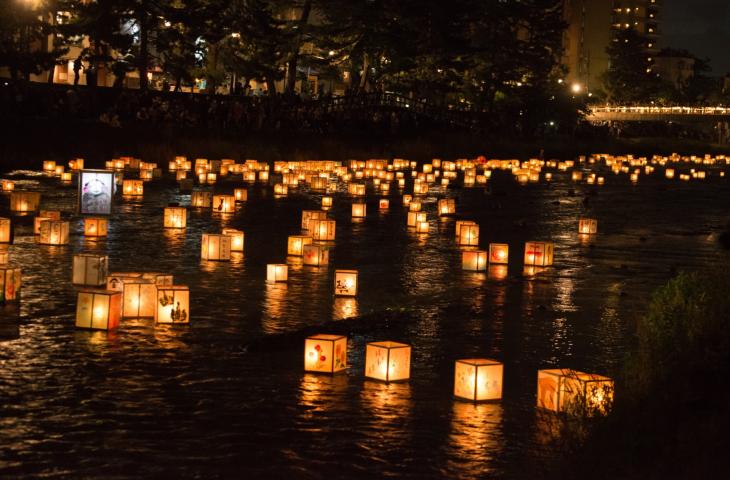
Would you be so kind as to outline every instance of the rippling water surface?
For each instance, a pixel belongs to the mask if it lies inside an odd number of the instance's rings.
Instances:
[[[19,178],[17,188],[43,191],[42,209],[62,209],[73,224],[70,246],[37,246],[30,217],[16,217],[15,243],[9,247],[13,263],[22,266],[23,288],[20,307],[6,306],[0,321],[0,476],[131,478],[142,476],[219,478],[223,477],[370,478],[384,476],[471,478],[523,476],[523,460],[540,448],[539,422],[534,409],[537,368],[562,367],[613,375],[632,344],[633,322],[645,310],[648,294],[680,268],[695,268],[727,260],[728,254],[720,249],[715,235],[726,221],[730,197],[725,179],[681,183],[649,178],[632,187],[625,177],[608,176],[603,187],[576,185],[558,173],[553,183],[518,187],[497,172],[488,191],[477,189],[431,191],[424,201],[431,227],[428,236],[408,232],[400,199],[394,190],[388,211],[378,211],[377,196],[367,195],[368,218],[357,224],[350,219],[350,198],[341,187],[331,214],[338,222],[329,268],[308,268],[291,258],[288,284],[265,284],[266,263],[286,262],[287,235],[300,233],[301,209],[319,209],[320,196],[305,191],[274,199],[270,187],[250,186],[249,200],[229,216],[191,208],[186,232],[164,231],[161,210],[168,202],[190,203],[171,180],[145,184],[144,201],[118,200],[106,240],[89,240],[81,234],[82,221],[75,215],[76,190],[44,178]],[[112,271],[164,271],[191,288],[191,325],[160,328],[147,319],[127,320],[113,333],[75,330],[75,292],[70,283],[72,254],[85,251],[108,253]],[[435,217],[435,200],[441,196],[457,196],[459,217],[480,223],[480,244],[510,243],[508,275],[463,273],[453,236],[454,220]],[[475,405],[452,401],[453,360],[474,356],[496,358],[505,363],[504,398],[500,403]],[[377,340],[397,340],[413,345],[412,376],[409,383],[385,385],[363,379],[364,344]],[[350,365],[346,374],[329,377],[302,373],[302,338],[318,331],[348,334]],[[246,232],[246,252],[229,262],[200,262],[200,235],[224,227],[236,227]],[[521,255],[525,240],[551,239],[556,243],[555,267],[534,276],[524,276]],[[332,297],[333,268],[359,269],[360,290],[356,300]],[[578,238],[577,221],[581,214],[599,218],[599,235],[590,242]],[[229,193],[235,184],[226,181],[215,190]]]

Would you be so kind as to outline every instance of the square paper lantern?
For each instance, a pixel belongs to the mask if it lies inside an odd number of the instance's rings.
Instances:
[[[230,260],[232,237],[222,234],[203,234],[201,244],[201,258],[204,260],[210,260],[225,261]]]
[[[0,303],[17,300],[20,298],[21,280],[21,270],[20,268],[7,265],[3,265],[0,269]]]
[[[165,207],[164,212],[164,228],[173,228],[182,229],[186,228],[187,212],[186,207]]]
[[[288,237],[288,243],[287,254],[294,256],[303,256],[304,250],[304,246],[312,243],[313,240],[312,237],[306,236],[293,235]]]
[[[418,212],[422,210],[422,203],[419,201],[415,201],[411,200],[409,204],[409,211],[412,212]]]
[[[333,204],[333,200],[332,197],[328,196],[323,196],[322,199],[321,205],[323,210],[327,210],[331,208]]]
[[[613,380],[607,377],[568,369],[544,369],[538,371],[537,406],[543,408],[557,412],[563,412],[578,415],[585,415],[606,414],[610,410],[613,400],[614,384]]]
[[[0,251],[0,265],[6,265],[8,262],[10,257],[9,256],[9,252],[7,251]]]
[[[142,278],[152,281],[155,285],[162,286],[169,286],[173,285],[173,275],[163,273],[153,272],[146,272],[141,275]]]
[[[358,280],[358,270],[336,270],[334,283],[335,295],[340,296],[357,296]]]
[[[243,188],[238,188],[234,189],[234,195],[235,201],[240,202],[244,202],[248,200],[248,193],[247,189]]]
[[[233,195],[213,195],[213,203],[212,207],[214,212],[223,213],[233,213],[235,210],[235,199]]]
[[[10,210],[16,212],[30,212],[38,210],[41,194],[38,192],[21,192],[15,191],[11,193],[10,200]]]
[[[198,208],[211,208],[211,193],[207,191],[193,191],[191,194],[191,206]]]
[[[2,186],[2,191],[4,191],[9,192],[14,190],[15,184],[13,181],[7,180],[2,180],[1,184]]]
[[[590,218],[581,218],[579,221],[579,234],[597,234],[597,220]]]
[[[303,265],[318,266],[327,265],[329,260],[329,249],[322,245],[309,244],[303,246]]]
[[[108,222],[106,218],[94,217],[96,218],[84,218],[84,235],[90,237],[102,237],[107,236],[108,228]]]
[[[419,223],[426,221],[426,212],[410,212],[410,210],[407,214],[407,226],[410,227],[416,228]]]
[[[267,264],[267,282],[271,283],[280,282],[286,282],[288,279],[288,266],[285,264]]]
[[[490,243],[489,246],[489,263],[496,264],[508,264],[508,258],[509,248],[508,244]]]
[[[277,196],[283,196],[288,194],[288,185],[280,183],[276,183],[274,186],[274,194]]]
[[[456,211],[455,199],[451,198],[452,199],[440,199],[438,202],[438,212],[439,216],[453,215]]]
[[[425,221],[420,221],[416,223],[416,232],[420,234],[424,234],[429,233],[429,228],[430,226],[428,222],[428,221],[423,220]]]
[[[34,219],[34,234],[39,236],[40,232],[40,226],[41,222],[48,220],[61,220],[61,212],[57,211],[41,210],[38,215]]]
[[[56,168],[56,162],[51,160],[45,160],[47,161],[43,161],[43,171],[50,174],[54,173]]]
[[[221,231],[223,235],[231,236],[231,244],[230,248],[231,252],[244,252],[244,232],[236,229],[230,228],[225,228]]]
[[[366,204],[364,203],[353,203],[352,206],[352,218],[364,218],[366,215]]]
[[[386,382],[394,382],[407,380],[410,375],[411,346],[401,343],[389,341],[384,341],[380,342],[371,342],[366,345],[365,375],[366,377]]]
[[[549,242],[538,242],[533,241],[529,242],[526,242],[525,247],[524,264],[531,266],[551,266],[553,262],[553,243]]]
[[[475,222],[466,220],[457,220],[455,224],[455,237],[458,242],[460,235],[462,225],[475,224]]]
[[[48,220],[41,222],[39,243],[47,245],[66,245],[69,241],[69,230],[70,226],[68,221],[64,221]]]
[[[157,295],[157,285],[151,280],[140,278],[136,279],[128,279],[123,282],[123,301],[122,318],[135,318],[146,317],[151,318],[155,316]]]
[[[95,254],[75,254],[73,257],[73,264],[72,283],[76,285],[91,286],[98,287],[106,284],[108,269],[108,256]]]
[[[335,241],[336,220],[312,220],[310,223],[311,227],[310,231],[314,240],[323,241]]]
[[[379,202],[379,209],[381,210],[385,210],[389,209],[389,200],[387,199],[380,199]]]
[[[495,360],[489,359],[464,359],[455,361],[454,390],[454,397],[469,401],[477,402],[502,399],[503,364]]]
[[[474,250],[470,251],[464,251],[462,254],[462,270],[479,271],[486,271],[487,263],[487,252],[482,250]]]
[[[90,290],[79,290],[77,298],[76,327],[90,329],[109,330],[117,328],[119,324],[121,313],[121,306],[122,294],[116,291],[102,290]]]
[[[11,243],[12,239],[12,226],[10,218],[4,218],[0,217],[0,243]]]
[[[304,230],[312,230],[311,222],[318,219],[325,220],[327,219],[327,213],[322,210],[303,210],[302,213],[302,217],[301,228]]]
[[[143,194],[144,188],[142,180],[123,180],[122,191],[123,195],[128,196],[142,196]]]
[[[317,334],[306,339],[304,351],[304,365],[305,371],[311,372],[328,373],[335,373],[346,369],[347,365],[347,337],[338,335],[322,334]]]
[[[157,323],[189,323],[190,319],[189,310],[189,290],[187,286],[174,285],[172,286],[157,286],[157,307],[155,313],[155,319]]]
[[[458,240],[459,245],[466,246],[478,246],[479,242],[479,226],[475,223],[470,223],[461,225]]]

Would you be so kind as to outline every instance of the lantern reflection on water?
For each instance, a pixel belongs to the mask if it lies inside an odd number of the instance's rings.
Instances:
[[[91,217],[84,219],[84,235],[88,237],[102,237],[107,236],[108,228],[107,229],[108,223],[107,218]]]
[[[597,220],[590,218],[581,218],[579,221],[579,234],[597,234]]]
[[[165,207],[164,212],[164,228],[169,228],[182,229],[186,228],[187,215],[187,211],[185,207]]]
[[[471,250],[462,252],[462,270],[479,271],[485,271],[487,266],[487,252],[482,250]]]
[[[118,327],[121,314],[121,305],[122,293],[115,291],[88,289],[79,291],[77,298],[76,327],[89,329],[110,330]]]
[[[606,414],[611,408],[613,401],[614,383],[612,379],[603,376],[566,369],[544,369],[538,371],[537,406],[543,408],[557,412],[563,412],[576,415],[585,415]]]
[[[20,298],[21,282],[21,268],[8,265],[4,265],[0,267],[0,303],[17,300]]]
[[[67,245],[69,240],[69,222],[64,221],[46,220],[41,222],[40,227],[40,232],[39,243],[46,245]]]
[[[222,228],[222,234],[226,235],[231,237],[231,244],[230,248],[231,252],[244,252],[244,232],[236,229],[230,228]]]
[[[231,249],[232,237],[224,234],[203,234],[201,242],[201,259],[206,260],[226,261],[231,259]]]
[[[338,335],[322,334],[319,334],[306,338],[304,352],[304,371],[326,373],[334,373],[345,370],[347,366],[347,337]]]
[[[356,296],[358,287],[358,270],[335,270],[334,287],[336,296]]]
[[[489,263],[496,264],[508,264],[508,256],[509,248],[508,244],[490,243],[489,246]]]
[[[288,237],[287,255],[296,256],[303,256],[304,252],[304,246],[311,244],[313,240],[312,237],[306,236],[297,235],[293,235]]]
[[[157,307],[155,311],[155,321],[158,323],[189,323],[190,319],[189,310],[189,290],[187,286],[174,285],[172,286],[158,286],[157,293]]]
[[[95,254],[75,254],[73,257],[72,282],[74,285],[95,286],[105,285],[108,271],[108,256]]]
[[[318,266],[327,265],[329,260],[329,249],[325,246],[321,245],[308,244],[304,245],[302,250],[303,254],[303,265]]]
[[[286,282],[288,279],[288,266],[285,264],[267,264],[267,275],[266,280],[271,283],[278,282]]]
[[[389,341],[369,342],[366,347],[365,372],[366,377],[387,382],[406,381],[410,376],[411,345]]]
[[[476,402],[500,399],[502,395],[503,364],[495,360],[478,358],[476,359],[464,359],[455,361],[454,388],[454,396],[460,399]]]
[[[527,266],[551,266],[553,262],[553,244],[550,242],[536,242],[532,241],[530,242],[526,242],[525,247],[524,264]]]
[[[41,194],[38,192],[19,192],[15,191],[11,193],[10,200],[10,210],[16,212],[29,212],[38,210],[40,202]]]

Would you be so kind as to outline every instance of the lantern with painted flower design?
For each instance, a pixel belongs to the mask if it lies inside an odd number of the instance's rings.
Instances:
[[[318,334],[306,338],[304,349],[304,369],[309,372],[328,373],[335,373],[345,370],[347,366],[347,337],[339,335],[323,334]]]
[[[530,241],[525,244],[524,264],[528,266],[539,266],[544,267],[553,265],[553,243],[549,242],[544,242]]]
[[[329,261],[329,250],[326,246],[318,244],[309,244],[303,246],[303,264],[311,266],[320,266],[327,265]]]
[[[494,243],[489,243],[489,264],[507,264],[508,262],[509,247],[508,244]]]

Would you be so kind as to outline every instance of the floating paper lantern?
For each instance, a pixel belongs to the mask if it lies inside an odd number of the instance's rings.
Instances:
[[[335,277],[334,281],[335,295],[340,296],[357,296],[358,280],[358,270],[335,270]]]
[[[309,372],[334,373],[347,369],[347,337],[338,335],[322,334],[317,334],[306,339],[304,350],[304,369]]]
[[[2,180],[1,184],[2,186],[2,190],[8,192],[13,191],[15,187],[15,183],[9,180]]]
[[[364,203],[353,203],[352,206],[352,218],[365,218],[366,214],[366,204]]]
[[[502,399],[503,364],[495,360],[487,359],[463,359],[455,361],[454,388],[454,397],[469,401],[477,402]]]
[[[329,250],[326,246],[320,245],[311,244],[303,246],[303,265],[318,266],[327,265],[329,260]]]
[[[107,330],[114,329],[118,327],[121,314],[121,306],[122,294],[116,291],[88,289],[78,291],[77,301],[76,322],[76,328]]]
[[[409,211],[412,212],[418,212],[422,210],[422,205],[420,201],[416,201],[412,200],[409,203]]]
[[[456,208],[455,199],[440,199],[438,202],[438,213],[440,216],[451,215],[455,214]]]
[[[348,187],[348,191],[351,195],[356,196],[364,196],[366,192],[366,188],[365,184],[351,183]]]
[[[189,290],[187,286],[174,285],[172,286],[158,286],[157,291],[157,307],[155,313],[155,319],[157,323],[189,323],[190,319],[189,310]]]
[[[489,263],[496,264],[508,264],[508,258],[509,248],[508,244],[490,243],[489,246]]]
[[[571,175],[571,179],[574,181],[580,181],[582,178],[582,172],[578,171],[573,171]]]
[[[230,260],[232,237],[224,234],[203,234],[201,242],[201,259],[206,260],[225,261]]]
[[[323,220],[327,218],[327,213],[322,210],[303,210],[302,213],[302,217],[301,228],[304,230],[312,230],[311,221],[317,219],[322,219]]]
[[[410,206],[410,202],[412,201],[412,195],[406,194],[404,194],[403,197],[403,205],[406,206]]]
[[[280,282],[286,282],[288,278],[288,266],[285,264],[267,264],[267,282],[271,283]]]
[[[675,175],[675,170],[673,169],[669,169],[669,168],[665,170],[665,177],[668,179],[673,179]]]
[[[407,226],[410,227],[417,228],[418,223],[426,221],[426,212],[407,212]]]
[[[210,172],[204,175],[204,182],[211,185],[216,183],[217,179],[217,174],[215,173]],[[200,182],[203,183],[203,181]]]
[[[321,205],[323,210],[327,210],[331,208],[333,204],[333,200],[332,197],[327,196],[323,196]]]
[[[288,195],[288,186],[284,184],[278,183],[277,182],[274,186],[274,194],[277,195],[283,196]]]
[[[191,206],[198,208],[211,208],[211,193],[207,191],[193,191],[191,195]]]
[[[379,202],[379,209],[381,210],[385,210],[389,209],[389,200],[387,199],[380,199]]]
[[[214,212],[223,213],[233,213],[235,210],[235,199],[233,195],[214,195],[212,207]]]
[[[268,182],[269,178],[269,172],[267,171],[259,171],[258,174],[258,181],[264,183]]]
[[[335,220],[311,220],[311,231],[313,239],[319,241],[334,241],[335,239],[336,224]]]
[[[163,273],[153,272],[146,272],[141,275],[142,278],[152,281],[155,285],[162,286],[169,286],[173,285],[173,275]]]
[[[21,268],[7,265],[0,266],[0,303],[17,300],[20,298],[21,282]]]
[[[416,233],[423,234],[429,233],[429,228],[430,226],[428,221],[424,220],[422,221],[417,221],[416,224]],[[422,213],[420,212],[415,212],[418,213]]]
[[[240,202],[244,202],[248,200],[248,193],[247,189],[243,188],[236,188],[235,190],[234,188],[234,193],[235,201]]]
[[[108,256],[95,254],[75,254],[73,257],[73,265],[72,282],[74,285],[93,286],[98,286],[105,285],[107,280],[108,266]]]
[[[562,412],[579,415],[607,414],[613,403],[614,384],[613,380],[607,377],[568,369],[544,369],[538,371],[537,406],[543,408],[557,412]]]
[[[553,262],[553,243],[549,242],[526,242],[525,247],[524,264],[527,266],[550,266]]]
[[[105,218],[101,218],[97,217],[91,218],[84,218],[84,235],[90,237],[103,237],[107,236],[108,230],[108,220]]]
[[[487,252],[482,250],[471,250],[462,252],[462,270],[479,271],[485,271],[487,266]]]
[[[38,192],[29,192],[12,192],[10,198],[10,210],[16,212],[29,212],[38,210],[41,194]]]
[[[73,174],[70,172],[65,172],[61,174],[61,181],[66,184],[71,183],[73,179]]]
[[[126,279],[123,284],[123,299],[122,318],[134,318],[147,317],[151,318],[155,316],[157,295],[157,285],[151,280],[143,278]]]
[[[0,265],[4,266],[5,264],[6,266],[9,261],[9,257],[10,259],[9,252],[7,251],[0,251]]]
[[[411,345],[389,341],[383,341],[381,342],[371,342],[366,345],[365,374],[366,377],[386,382],[392,382],[409,380],[410,374]]]
[[[589,218],[581,218],[579,221],[579,234],[597,234],[597,220]]]
[[[55,172],[56,166],[56,161],[47,160],[43,162],[43,171],[46,173],[51,174]]]
[[[64,245],[68,244],[69,238],[69,230],[70,226],[68,221],[45,220],[40,223],[40,234],[39,243],[47,245]]]
[[[144,186],[142,180],[123,180],[122,191],[123,195],[128,196],[142,196],[144,191]]]
[[[52,220],[61,220],[61,215],[60,211],[53,211],[41,210],[38,215],[34,219],[34,235],[40,235],[40,226],[43,221]]]
[[[185,207],[165,207],[164,212],[164,228],[171,228],[182,229],[186,228],[187,215],[187,211]]]
[[[231,252],[244,252],[244,232],[236,229],[229,228],[225,228],[221,231],[223,235],[231,236],[231,243],[230,248]]]
[[[0,243],[12,243],[12,227],[11,220],[8,218],[0,217]]]
[[[478,246],[479,240],[479,226],[475,223],[471,222],[471,223],[462,224],[459,231],[458,241],[459,245],[466,246]]]
[[[294,256],[303,256],[304,250],[304,246],[312,243],[313,239],[308,236],[293,235],[288,237],[288,243],[287,254]]]

